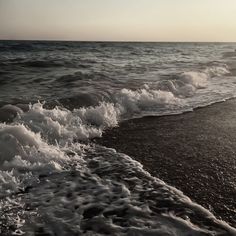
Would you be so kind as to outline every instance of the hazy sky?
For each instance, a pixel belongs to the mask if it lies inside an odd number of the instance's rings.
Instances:
[[[48,39],[71,40],[94,40],[139,41],[236,41],[236,0],[0,0],[0,39]]]

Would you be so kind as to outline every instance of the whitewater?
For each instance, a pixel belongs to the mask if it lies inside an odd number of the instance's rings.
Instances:
[[[236,56],[234,44],[199,44],[101,43],[49,42],[12,42],[0,42],[0,84],[1,88],[0,101],[0,227],[1,235],[168,235],[236,235],[236,230],[225,222],[219,220],[210,212],[194,202],[177,189],[150,175],[141,164],[130,157],[113,149],[96,144],[93,140],[100,137],[108,129],[118,126],[121,121],[148,116],[158,116],[179,114],[235,97],[236,87],[235,62]]]

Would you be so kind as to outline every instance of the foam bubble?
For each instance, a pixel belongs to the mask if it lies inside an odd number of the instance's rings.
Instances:
[[[103,128],[112,127],[118,125],[118,118],[120,115],[120,110],[113,103],[109,103],[101,102],[99,106],[93,107],[83,108],[75,110],[74,115],[79,116],[81,120],[84,124],[94,125],[94,126]]]
[[[199,72],[185,72],[180,75],[180,78],[184,83],[189,84],[193,86],[197,89],[205,88],[207,85],[208,78],[207,74]]]
[[[92,235],[166,235],[215,235],[219,234],[226,235],[234,235],[235,230],[226,224],[216,219],[211,213],[193,202],[179,191],[167,185],[158,179],[154,178],[148,173],[143,170],[142,165],[123,154],[118,153],[114,150],[98,146],[92,146],[89,150],[82,164],[83,168],[79,171],[75,170],[53,175],[47,178],[47,181],[43,181],[21,198],[30,210],[25,211],[23,206],[20,212],[24,212],[20,217],[25,220],[25,224],[19,228],[30,235],[40,230],[42,234],[77,235],[75,234]],[[37,213],[32,218],[32,213],[37,206]],[[30,222],[28,219],[30,214]]]
[[[133,91],[133,90],[126,89],[122,89],[117,99],[123,113],[142,113],[142,111],[158,110],[159,109],[163,107],[169,107],[173,105],[177,105],[181,104],[181,100],[174,96],[174,94],[168,91],[156,90],[150,89],[148,85],[145,85],[145,88]]]
[[[230,74],[230,70],[228,66],[225,64],[221,65],[217,65],[209,67],[206,68],[204,72],[210,76],[211,77],[217,77],[225,75]]]
[[[31,184],[31,182],[37,182],[39,176],[43,174],[48,174],[64,170],[72,161],[76,160],[80,157],[81,153],[77,148],[77,154],[70,157],[67,155],[68,151],[66,146],[62,147],[55,145],[50,145],[42,139],[40,133],[35,133],[21,124],[15,124],[9,125],[5,124],[1,124],[0,127],[0,183],[1,195],[7,195],[15,192]]]
[[[42,137],[46,140],[51,143],[56,143],[64,144],[68,142],[73,142],[74,139],[82,140],[99,136],[101,136],[102,130],[101,132],[102,123],[94,126],[88,120],[86,121],[90,108],[86,109],[87,113],[83,107],[79,110],[70,111],[64,108],[55,107],[54,109],[47,109],[42,106],[44,105],[40,103],[36,103],[30,107],[29,111],[20,115],[17,119],[16,122],[23,124],[31,129],[33,132],[40,133]],[[104,105],[101,104],[100,106],[93,108],[94,112],[97,111],[94,116],[96,120],[96,114],[99,114],[99,110],[103,114],[104,109],[100,108]]]

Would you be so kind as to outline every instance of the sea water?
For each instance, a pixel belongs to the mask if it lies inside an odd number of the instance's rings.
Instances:
[[[95,144],[92,138],[101,137],[106,129],[118,126],[120,121],[149,115],[156,116],[178,114],[235,97],[236,91],[236,44],[214,43],[138,43],[72,42],[0,41],[0,211],[1,235],[176,235],[236,235],[236,231],[226,223],[218,220],[207,210],[193,202],[181,192],[149,174],[143,169],[142,165],[130,157],[115,150]]]

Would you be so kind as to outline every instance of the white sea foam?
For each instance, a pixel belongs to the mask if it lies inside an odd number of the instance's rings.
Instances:
[[[151,89],[148,85],[144,85],[144,88],[135,91],[127,89],[122,89],[121,92],[117,96],[117,100],[122,114],[130,114],[134,113],[141,114],[143,110],[144,111],[157,110],[163,108],[163,107],[168,108],[168,107],[181,105],[182,101],[178,98],[174,96],[173,92]]]
[[[65,151],[62,151],[62,147],[72,145],[75,140],[79,141],[101,136],[103,131],[107,128],[116,126],[121,119],[152,114],[159,115],[177,112],[176,113],[191,109],[202,104],[190,103],[197,100],[191,98],[197,89],[202,89],[207,87],[208,81],[213,75],[216,76],[227,73],[227,68],[221,67],[215,67],[202,72],[187,72],[180,74],[177,79],[169,80],[164,83],[146,84],[141,88],[136,90],[127,89],[123,89],[115,94],[115,99],[113,103],[101,102],[98,106],[92,107],[84,107],[71,111],[61,107],[56,107],[52,109],[46,109],[42,103],[37,103],[26,107],[21,105],[17,106],[9,105],[5,106],[0,109],[4,116],[14,118],[14,122],[10,124],[1,124],[0,137],[0,155],[1,171],[6,171],[6,173],[2,173],[2,184],[7,193],[17,189],[18,184],[21,188],[24,177],[26,176],[14,173],[19,170],[27,170],[29,172],[39,170],[46,172],[58,171],[64,168],[64,161],[69,159]],[[5,182],[8,177],[12,175],[12,188],[7,189]],[[215,79],[216,83],[215,87],[217,89],[218,79]],[[1,192],[4,196],[4,191]]]
[[[199,89],[207,87],[208,82],[208,78],[207,74],[200,72],[185,72],[180,75],[180,80],[186,84],[191,85],[197,89]]]
[[[60,235],[74,234],[95,235],[101,235],[107,233],[114,235],[214,235],[226,232],[234,236],[235,231],[227,225],[215,219],[213,215],[203,208],[193,203],[179,191],[152,177],[142,169],[141,165],[127,156],[103,147],[94,146],[79,143],[92,138],[99,137],[106,128],[117,126],[122,119],[151,114],[159,115],[185,111],[203,104],[202,96],[205,102],[212,102],[206,99],[213,90],[219,92],[223,81],[217,77],[227,73],[227,69],[217,68],[202,72],[185,72],[173,79],[166,80],[161,83],[148,83],[139,89],[123,89],[115,93],[112,102],[101,102],[96,106],[70,110],[60,107],[49,109],[39,102],[28,107],[8,105],[0,109],[0,114],[7,123],[0,123],[0,194],[2,198],[0,205],[2,212],[7,212],[0,219],[6,221],[8,225],[17,225],[16,229],[19,234],[26,232],[31,235],[40,228],[45,233],[56,232]],[[222,99],[230,95],[232,91],[229,85],[227,91],[216,97]],[[234,83],[233,78],[227,80],[228,84]],[[33,191],[26,192],[28,187],[33,187]],[[19,214],[14,216],[15,206]],[[22,193],[19,197],[13,193]],[[26,211],[26,205],[31,209]],[[199,217],[205,220],[199,222]],[[34,222],[34,224],[29,222],[29,218]]]
[[[220,65],[210,66],[205,69],[204,72],[205,73],[210,77],[219,77],[224,75],[228,75],[232,73],[230,73],[230,68],[227,66],[229,65],[224,64]]]
[[[166,83],[146,84],[141,88],[136,90],[127,89],[123,89],[115,94],[114,103],[102,102],[97,106],[93,107],[84,107],[71,111],[61,107],[56,107],[52,109],[45,108],[43,104],[39,102],[27,107],[20,105],[19,106],[7,105],[0,109],[6,117],[15,117],[11,124],[0,124],[0,161],[1,165],[0,170],[6,172],[2,174],[2,184],[7,193],[17,189],[17,184],[22,187],[24,176],[15,172],[22,170],[30,172],[43,171],[47,173],[62,170],[65,166],[64,162],[70,160],[65,147],[70,146],[76,141],[81,141],[101,136],[103,131],[107,128],[116,126],[123,119],[152,114],[157,115],[182,112],[193,108],[199,104],[191,104],[193,95],[196,90],[206,88],[209,80],[213,74],[218,76],[228,72],[225,67],[219,68],[217,67],[207,72],[187,72],[180,74],[178,78],[166,81]],[[7,189],[5,183],[11,174],[14,187]],[[1,192],[4,196],[4,191]],[[218,81],[216,77],[215,81]]]
[[[99,106],[86,108],[77,109],[74,111],[74,115],[79,116],[83,124],[93,125],[97,127],[103,128],[112,127],[118,125],[118,118],[121,113],[121,112],[118,107],[116,107],[113,103],[109,103],[101,102]]]
[[[217,220],[210,212],[198,205],[193,203],[179,191],[152,177],[149,173],[145,172],[140,164],[124,154],[119,154],[115,150],[97,146],[93,146],[88,150],[80,169],[52,175],[43,180],[30,191],[19,198],[24,204],[18,205],[18,213],[20,217],[25,223],[19,227],[22,232],[26,232],[26,235],[31,235],[38,231],[42,234],[74,235],[78,234],[89,235],[181,235],[235,235],[235,230],[223,222]],[[25,204],[29,210],[25,212]],[[12,219],[11,222],[15,222],[18,219]],[[15,202],[20,201],[17,196]],[[13,204],[8,202],[9,205]]]
[[[82,108],[78,110],[70,111],[66,109],[57,107],[53,109],[47,109],[43,107],[43,104],[39,103],[30,106],[29,111],[25,113],[20,115],[16,120],[16,122],[23,124],[28,127],[33,131],[41,134],[44,139],[51,143],[59,142],[65,144],[65,142],[71,142],[75,139],[81,140],[95,137],[100,136],[102,131],[101,129],[104,125],[109,123],[105,116],[102,116],[104,111],[109,112],[108,104],[101,104],[100,106],[93,108]],[[91,122],[95,122],[95,119],[97,119],[97,125],[92,125]],[[98,122],[98,118],[97,114],[100,114],[100,119]],[[94,116],[92,121],[92,113]]]
[[[108,234],[117,235],[154,235],[158,234],[165,235],[214,235],[218,233],[226,233],[233,236],[235,231],[226,224],[216,220],[214,216],[206,210],[198,205],[193,203],[179,191],[152,177],[144,171],[141,165],[127,156],[118,153],[114,150],[103,147],[80,144],[78,140],[101,135],[103,129],[116,125],[122,112],[118,105],[102,103],[96,107],[84,108],[71,111],[63,108],[45,109],[42,104],[38,103],[31,106],[27,112],[19,114],[12,124],[1,124],[0,139],[0,184],[1,196],[0,209],[5,213],[0,219],[20,234],[32,235],[39,230],[43,233],[65,235],[71,234],[98,235]],[[138,104],[138,109],[142,108],[139,103],[140,99],[146,99],[141,89],[138,99],[133,101]],[[13,214],[15,208],[18,215]],[[32,191],[26,189],[32,186]],[[22,193],[19,195],[11,195],[15,193]],[[204,220],[198,221],[199,217]],[[163,101],[161,97],[158,101]],[[77,142],[73,141],[76,137]]]
[[[9,125],[5,124],[1,124],[0,127],[0,190],[1,188],[0,196],[4,196],[18,191],[38,181],[39,175],[45,174],[49,174],[53,172],[59,172],[66,168],[69,163],[81,155],[78,149],[77,154],[70,158],[67,154],[67,150],[66,146],[60,148],[58,145],[51,145],[42,139],[40,133],[35,133],[22,124],[13,124]]]

